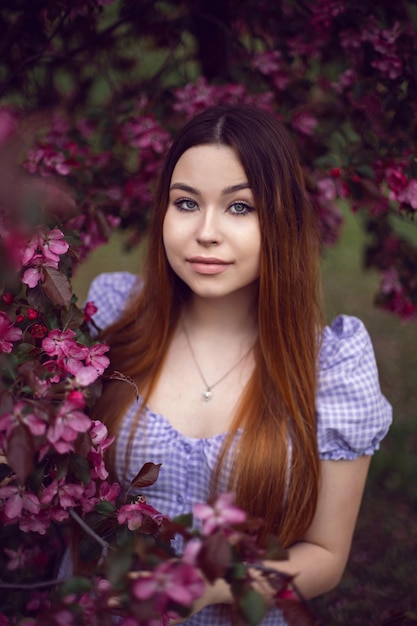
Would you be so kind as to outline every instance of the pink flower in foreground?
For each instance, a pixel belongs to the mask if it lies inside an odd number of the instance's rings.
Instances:
[[[69,248],[69,244],[64,239],[64,235],[60,229],[56,228],[47,232],[39,232],[39,242],[38,244],[41,251],[45,258],[49,260],[58,262],[60,255],[65,254]]]
[[[213,506],[206,504],[194,504],[193,509],[194,516],[203,522],[202,531],[204,535],[209,535],[220,529],[228,529],[232,524],[244,522],[246,518],[246,513],[241,509],[237,507],[233,504],[234,499],[234,495],[230,493],[226,493],[219,496]]]
[[[65,478],[61,478],[60,480],[54,480],[44,491],[41,497],[41,504],[49,504],[54,500],[61,508],[65,509],[77,506],[83,495],[84,491],[84,486],[80,484],[65,483]]]
[[[49,332],[48,337],[45,337],[42,342],[42,349],[50,356],[59,356],[57,357],[69,356],[71,350],[76,342],[74,341],[75,333],[73,330],[69,329],[64,331],[56,329]]]
[[[126,505],[121,507],[117,515],[117,520],[119,524],[127,523],[128,528],[133,531],[138,530],[142,526],[143,518],[142,514],[138,506],[134,504]]]
[[[89,322],[90,322],[95,313],[99,310],[98,309],[92,301],[88,301],[90,302],[87,302],[84,308],[84,321]]]
[[[37,415],[31,411],[31,406],[22,401],[17,401],[13,407],[13,412],[3,414],[0,418],[0,431],[4,431],[7,439],[8,438],[16,426],[22,423],[26,425],[32,434],[35,436],[44,435],[46,428],[46,423]]]
[[[4,500],[4,507],[3,512],[6,520],[16,520],[20,518],[24,510],[36,515],[40,510],[40,504],[39,500],[35,494],[25,491],[25,489],[14,485],[8,485],[4,487],[0,487],[0,499]]]
[[[79,406],[67,400],[60,407],[54,424],[50,426],[47,432],[47,438],[57,451],[62,454],[73,450],[73,443],[79,434],[88,431],[91,425],[91,419],[75,407]]]
[[[132,593],[139,600],[153,600],[155,612],[161,613],[167,610],[171,601],[187,607],[204,592],[205,584],[196,568],[188,564],[180,562],[166,562],[159,565],[151,572],[142,574],[139,578],[135,580],[132,586]]]
[[[12,342],[16,341],[21,340],[23,335],[22,330],[14,326],[7,316],[4,312],[0,312],[0,352],[9,353],[12,351],[13,346]]]
[[[6,569],[12,571],[20,569],[26,565],[28,561],[28,555],[30,551],[26,550],[21,544],[16,551],[15,550],[4,548],[4,551],[8,558]],[[1,626],[1,619],[0,624]]]
[[[158,523],[162,520],[164,516],[152,506],[142,502],[138,502],[130,504],[123,505],[118,512],[117,519],[119,524],[127,523],[129,530],[136,530],[142,526],[144,516],[149,517],[157,523]]]
[[[97,344],[89,347],[89,352],[85,359],[86,364],[90,365],[96,369],[98,376],[102,374],[108,366],[110,362],[107,356],[103,356],[106,351],[107,353],[110,347],[105,344]]]

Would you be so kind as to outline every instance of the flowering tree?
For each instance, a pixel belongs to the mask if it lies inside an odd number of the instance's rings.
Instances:
[[[253,537],[258,522],[246,519],[225,494],[215,510],[202,503],[194,511],[202,530],[193,532],[191,519],[168,520],[146,503],[146,487],[157,478],[158,468],[146,463],[131,486],[145,494],[121,500],[118,485],[109,481],[102,455],[111,443],[103,424],[89,420],[89,409],[101,392],[101,378],[107,366],[107,347],[91,338],[94,303],[79,304],[70,284],[73,269],[91,250],[107,240],[115,226],[129,232],[131,246],[145,234],[156,173],[177,128],[198,111],[218,102],[255,104],[278,115],[294,135],[306,173],[308,193],[319,214],[323,245],[336,242],[342,223],[337,201],[344,199],[360,217],[370,237],[365,262],[381,271],[381,287],[375,302],[405,319],[417,320],[417,249],[400,224],[413,228],[417,204],[417,164],[415,150],[417,134],[417,9],[413,1],[327,0],[263,2],[253,0],[137,2],[105,0],[37,0],[28,4],[5,0],[0,9],[0,27],[5,37],[0,46],[0,226],[1,244],[0,357],[2,368],[0,404],[0,546],[0,624],[110,624],[112,612],[121,615],[123,626],[155,623],[156,615],[185,614],[204,588],[204,581],[224,577],[232,584],[239,616],[255,625],[265,609],[251,585],[254,570],[269,578],[277,600],[294,624],[310,623],[304,603],[291,601],[294,589],[291,579],[259,569],[265,554],[254,548]],[[90,564],[84,574],[56,586],[57,555],[65,544],[69,521],[80,529],[80,559]],[[182,559],[175,559],[168,542],[175,533],[183,536],[186,548]],[[284,558],[274,543],[266,556]]]

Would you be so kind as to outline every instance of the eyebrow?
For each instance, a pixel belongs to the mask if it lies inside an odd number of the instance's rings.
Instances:
[[[176,189],[184,191],[190,193],[194,195],[201,195],[198,189],[192,187],[184,183],[179,182],[171,185],[170,191]],[[222,190],[222,195],[228,195],[244,189],[250,189],[250,186],[248,182],[238,184],[227,187]]]

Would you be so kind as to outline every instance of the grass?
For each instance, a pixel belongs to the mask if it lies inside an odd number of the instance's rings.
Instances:
[[[373,298],[378,285],[378,276],[373,272],[364,272],[361,263],[361,250],[365,240],[358,219],[346,212],[346,224],[340,241],[334,248],[326,250],[323,261],[324,302],[327,320],[342,312],[360,317],[366,325],[372,338],[379,368],[381,385],[394,410],[394,423],[380,450],[374,456],[355,534],[349,563],[339,588],[311,603],[318,621],[325,626],[380,626],[384,623],[405,626],[406,622],[399,616],[394,620],[395,611],[417,613],[417,323],[405,324],[393,315],[376,309],[373,305]],[[123,237],[117,234],[110,243],[94,252],[86,263],[81,266],[74,280],[75,289],[82,301],[93,276],[103,271],[126,270],[137,271],[141,264],[142,250],[138,249],[129,254],[123,253]],[[384,613],[391,616],[391,621],[383,622],[381,617]],[[409,235],[415,237],[414,230]]]

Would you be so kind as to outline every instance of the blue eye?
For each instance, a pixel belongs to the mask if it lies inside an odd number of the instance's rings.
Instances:
[[[238,202],[234,202],[229,208],[229,210],[232,214],[237,215],[246,215],[251,212],[254,211],[254,208],[245,202],[240,201]]]
[[[197,209],[198,207],[197,203],[193,200],[188,198],[181,198],[174,201],[174,205],[176,206],[178,210],[183,211],[193,211]]]

